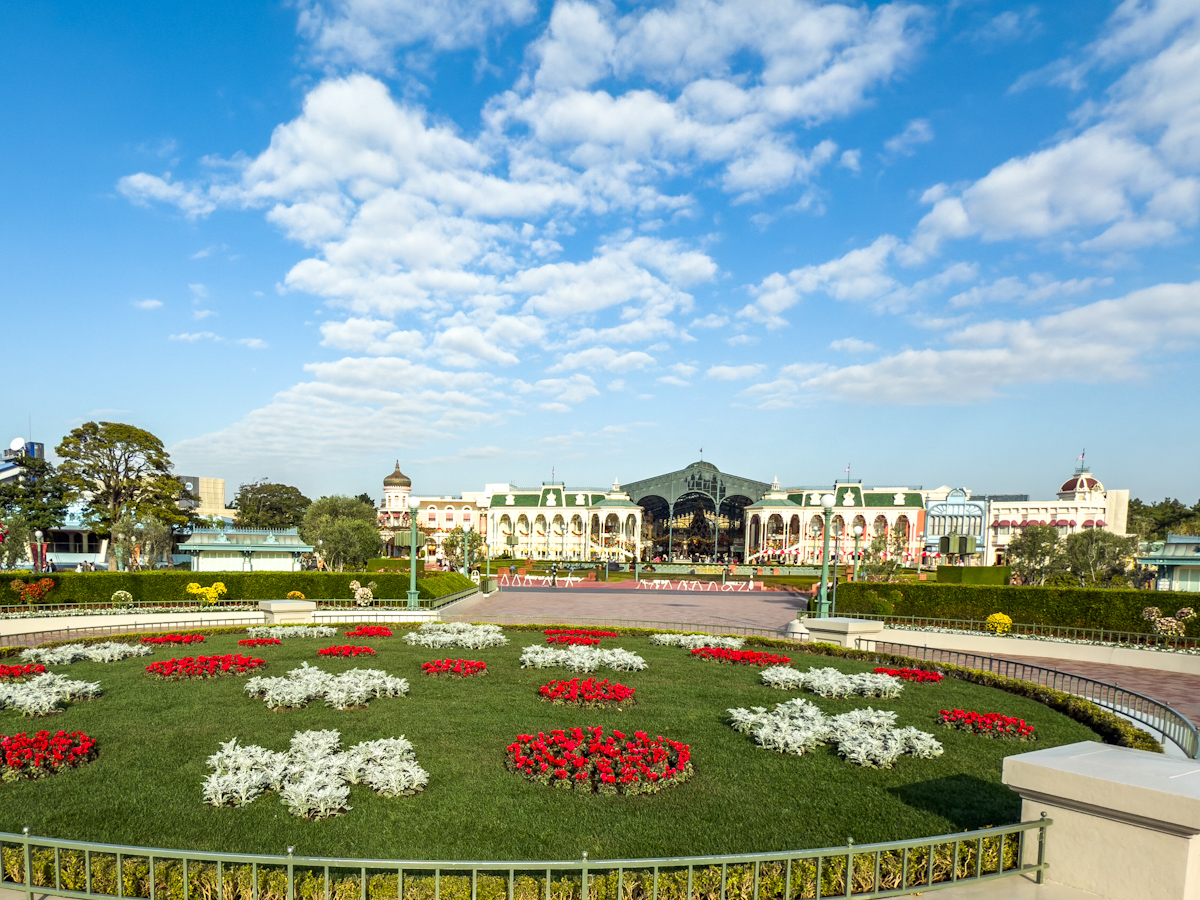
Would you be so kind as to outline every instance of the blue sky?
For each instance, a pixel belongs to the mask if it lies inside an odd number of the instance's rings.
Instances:
[[[1200,438],[1196,343],[1200,333],[1200,7],[1195,2],[815,3],[798,0],[677,0],[661,4],[531,0],[297,0],[276,4],[6,4],[0,11],[4,135],[0,145],[0,299],[9,353],[0,423],[49,444],[89,418],[133,422],[161,436],[181,471],[241,481],[263,476],[296,484],[309,494],[375,492],[396,457],[421,491],[459,491],[495,481],[601,483],[647,477],[703,456],[727,471],[794,484],[826,483],[845,470],[874,484],[966,485],[977,491],[1050,494],[1082,450],[1107,486],[1195,501],[1200,481],[1190,450]]]

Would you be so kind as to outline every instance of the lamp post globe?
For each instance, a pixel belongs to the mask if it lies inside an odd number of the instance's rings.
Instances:
[[[823,536],[822,569],[817,614],[821,619],[829,616],[829,593],[828,588],[831,510],[837,500],[832,493],[827,493],[821,496],[821,505],[824,511]]]
[[[860,546],[860,540],[864,531],[863,526],[855,524],[853,530],[855,541],[855,554],[854,575],[853,579],[856,584],[859,580]]]
[[[409,609],[417,609],[419,593],[416,585],[417,557],[417,513],[420,503],[416,497],[410,496],[408,502],[410,513],[410,585],[407,595],[407,605]]]
[[[34,535],[36,544],[34,558],[33,560],[35,573],[41,573],[43,570],[43,549],[42,547],[43,533],[40,529],[34,531]]]

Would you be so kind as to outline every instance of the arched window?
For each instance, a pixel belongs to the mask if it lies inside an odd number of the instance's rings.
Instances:
[[[884,537],[887,535],[888,527],[886,517],[882,515],[877,515],[873,523],[872,529],[874,537]]]

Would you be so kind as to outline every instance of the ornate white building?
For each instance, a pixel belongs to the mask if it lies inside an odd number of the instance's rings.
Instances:
[[[488,536],[486,512],[494,491],[509,489],[507,484],[486,485],[483,491],[465,491],[459,496],[424,496],[412,494],[412,480],[402,473],[397,460],[395,470],[383,480],[383,497],[378,512],[380,531],[385,543],[385,555],[392,557],[403,555],[408,545],[410,522],[410,499],[415,496],[418,501],[417,526],[426,536],[424,547],[432,556],[440,556],[442,541],[456,527],[481,532],[487,542]]]
[[[1129,490],[1107,490],[1090,472],[1087,466],[1079,465],[1072,476],[1059,487],[1056,500],[1006,501],[992,501],[989,505],[990,525],[989,529],[988,554],[994,564],[1003,565],[1008,542],[1024,528],[1033,525],[1049,525],[1057,527],[1060,538],[1093,527],[1124,535],[1126,530],[1129,498]]]
[[[825,493],[832,493],[835,498],[830,524],[830,558],[845,562],[852,560],[855,542],[853,530],[856,525],[863,529],[859,548],[867,548],[876,536],[889,536],[898,535],[902,537],[905,561],[915,563],[920,559],[924,544],[926,492],[908,487],[866,487],[860,482],[836,482],[833,488],[782,488],[777,479],[760,500],[745,508],[747,562],[772,559],[795,564],[821,564],[824,544],[824,509],[820,500]]]
[[[569,488],[559,483],[547,483],[538,488],[509,487],[492,495],[487,515],[487,532],[495,537],[488,546],[492,557],[507,551],[515,558],[582,560],[600,559],[629,562],[641,558],[643,511],[621,488],[616,480],[610,489]]]

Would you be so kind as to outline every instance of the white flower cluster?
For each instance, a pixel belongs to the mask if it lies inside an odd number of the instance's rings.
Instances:
[[[829,718],[815,705],[801,697],[777,705],[772,712],[761,707],[729,709],[733,730],[749,735],[762,748],[799,756],[824,743],[834,743],[840,755],[857,765],[870,768],[890,768],[903,754],[926,760],[942,755],[943,747],[934,737],[913,727],[896,728],[896,713],[866,708]]]
[[[247,629],[247,633],[253,638],[272,638],[276,639],[301,638],[327,638],[337,636],[338,630],[335,626],[255,626]]]
[[[359,743],[344,752],[340,751],[340,734],[337,730],[296,732],[287,752],[274,752],[256,745],[239,746],[236,738],[220,746],[220,750],[206,761],[213,771],[203,782],[204,801],[215,806],[245,806],[266,790],[276,790],[291,813],[311,820],[337,815],[348,810],[349,785],[363,783],[383,796],[394,797],[418,793],[427,785],[430,776],[417,762],[412,744],[402,736]]]
[[[70,644],[53,648],[34,648],[23,651],[21,657],[31,662],[46,665],[66,665],[81,660],[105,663],[117,661],[130,657],[150,655],[154,650],[146,645],[109,642],[94,644]]]
[[[13,708],[23,715],[33,717],[48,716],[61,710],[63,701],[95,698],[101,692],[99,683],[73,680],[57,673],[44,673],[26,682],[6,684],[0,683],[0,709]]]
[[[824,698],[844,698],[854,696],[894,699],[899,696],[903,688],[901,680],[884,674],[868,673],[847,674],[830,667],[820,668],[810,667],[806,674],[785,666],[775,666],[762,671],[762,680],[765,685],[782,690],[806,690]]]
[[[745,643],[743,639],[734,637],[723,637],[697,633],[685,635],[677,634],[660,633],[651,635],[649,639],[651,644],[665,646],[676,646],[689,650],[707,647],[736,650],[742,649]]]
[[[556,647],[541,645],[532,645],[525,648],[520,659],[521,667],[534,669],[561,667],[577,673],[595,672],[599,667],[625,672],[638,671],[646,668],[647,664],[641,656],[621,648],[603,649],[587,646]]]
[[[468,649],[483,649],[508,645],[508,641],[499,626],[488,624],[450,623],[429,622],[423,624],[416,630],[408,633],[405,637],[406,642],[413,645],[431,648],[460,647]]]
[[[374,581],[365,587],[356,580],[351,582],[349,586],[353,594],[353,598],[358,606],[370,606],[374,599],[373,592],[375,585]]]
[[[269,709],[305,707],[312,700],[323,699],[328,706],[341,710],[364,706],[370,699],[378,697],[396,697],[408,694],[409,686],[406,679],[391,676],[382,670],[368,669],[352,669],[337,675],[305,664],[281,677],[253,676],[245,684],[245,692],[252,697],[262,697]]]

